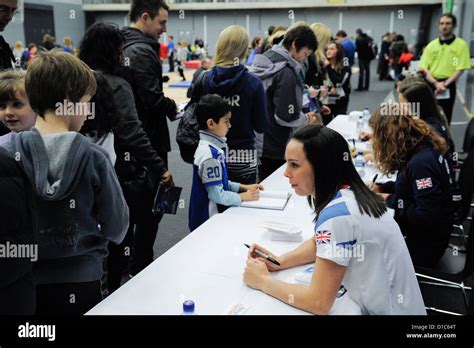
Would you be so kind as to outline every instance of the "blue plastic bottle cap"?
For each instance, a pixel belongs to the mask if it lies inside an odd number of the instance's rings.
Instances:
[[[183,302],[183,312],[187,313],[191,313],[194,312],[195,308],[195,303],[193,301],[189,300]]]
[[[359,155],[363,156],[363,152],[362,151],[358,151],[358,155]]]

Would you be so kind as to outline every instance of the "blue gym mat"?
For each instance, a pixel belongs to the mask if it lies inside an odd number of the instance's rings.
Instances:
[[[169,87],[184,88],[189,88],[191,85],[191,81],[182,81],[174,83],[168,85]]]

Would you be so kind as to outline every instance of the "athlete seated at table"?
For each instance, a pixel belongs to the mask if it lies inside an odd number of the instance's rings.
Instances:
[[[231,109],[229,103],[217,94],[203,96],[196,106],[195,114],[200,128],[200,141],[194,156],[192,189],[191,193],[189,215],[189,225],[190,231],[194,230],[216,213],[221,212],[223,207],[217,205],[228,206],[238,206],[244,201],[254,201],[259,199],[259,190],[264,190],[263,186],[259,184],[245,185],[228,180],[226,161],[228,150],[225,137],[231,126]]]
[[[390,314],[425,315],[426,311],[409,253],[398,225],[387,210],[381,197],[368,189],[358,174],[351,160],[347,141],[336,131],[320,125],[307,125],[297,130],[286,147],[285,155],[287,166],[284,174],[297,194],[306,197],[316,216],[314,220],[314,235],[295,249],[280,256],[275,255],[261,246],[253,244],[250,249],[243,279],[248,286],[264,292],[290,305],[315,314],[328,314],[335,301],[338,291],[342,283],[351,297],[359,306],[363,314],[385,315]],[[314,271],[310,285],[287,283],[273,278],[269,272],[290,268],[314,262]],[[255,254],[255,249],[259,250],[275,259],[280,267]]]
[[[449,148],[450,157],[453,157],[455,147],[446,117],[437,102],[435,94],[424,78],[418,75],[406,77],[398,86],[399,103],[385,104],[385,107],[390,107],[393,109],[398,105],[401,109],[409,112],[415,117],[417,117],[426,122],[440,135],[445,139]],[[372,132],[361,132],[358,137],[363,141],[371,140],[372,136]],[[449,156],[447,160],[451,163]]]
[[[403,233],[414,264],[418,266],[432,267],[441,259],[448,245],[454,219],[455,206],[452,196],[456,194],[447,159],[448,147],[444,138],[424,121],[408,115],[387,112],[377,109],[369,121],[373,131],[372,143],[375,157],[375,162],[384,174],[398,171],[397,180],[393,182],[375,185],[374,190],[383,194],[386,201],[387,206],[395,210],[395,218]]]

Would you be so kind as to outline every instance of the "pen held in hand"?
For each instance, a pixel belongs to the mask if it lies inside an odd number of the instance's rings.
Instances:
[[[260,251],[260,250],[255,249],[251,252],[253,252],[262,257],[266,259],[272,263],[278,266],[282,265],[277,261],[271,257]],[[246,247],[250,249],[250,246],[248,244],[244,244]]]
[[[378,174],[379,173],[375,174],[374,179],[373,177],[372,183],[375,184],[377,177],[378,179]]]
[[[371,189],[373,189],[375,185],[375,183],[378,177],[378,173],[376,174],[375,175],[372,181]]]

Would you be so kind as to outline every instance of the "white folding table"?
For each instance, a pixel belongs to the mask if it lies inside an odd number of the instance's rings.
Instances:
[[[288,305],[259,291],[249,288],[243,283],[242,278],[248,250],[243,244],[258,243],[278,255],[296,247],[300,243],[273,241],[261,224],[266,221],[292,223],[303,227],[303,241],[312,237],[314,232],[313,215],[305,197],[300,197],[293,193],[284,211],[233,207],[211,218],[100,303],[85,315],[181,315],[183,300],[193,300],[196,305],[196,314],[205,315],[223,314],[228,307],[235,304],[243,304],[250,307],[245,315],[300,315],[308,313]],[[361,314],[360,310],[348,292],[336,300],[329,314]],[[267,190],[286,191],[293,192],[287,180],[283,175],[284,165],[262,183]],[[329,126],[346,136],[356,137],[355,130],[355,122],[350,121],[348,116],[337,116]],[[272,273],[273,276],[283,281],[294,282],[294,276],[309,265]],[[366,178],[374,174],[367,171]]]

